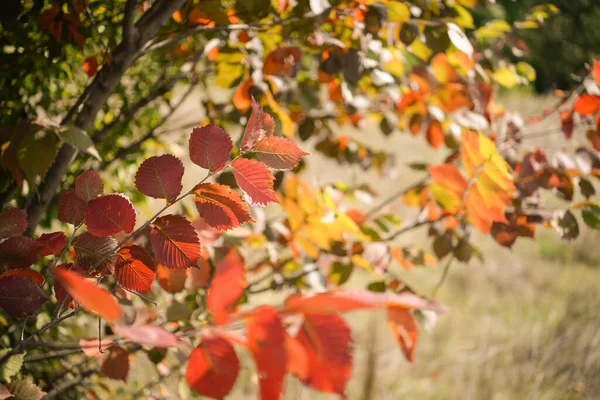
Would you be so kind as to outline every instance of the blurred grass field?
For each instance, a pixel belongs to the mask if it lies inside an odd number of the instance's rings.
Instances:
[[[585,229],[577,240],[570,242],[561,241],[554,232],[538,228],[535,241],[521,238],[511,250],[498,246],[490,237],[474,236],[485,258],[483,262],[473,260],[467,265],[454,263],[443,286],[436,292],[436,299],[450,308],[449,313],[422,321],[414,364],[407,363],[388,329],[384,312],[359,312],[347,315],[354,337],[354,372],[346,393],[352,399],[600,399],[600,244],[600,235]],[[420,175],[405,166],[412,161],[435,163],[441,161],[446,154],[430,149],[422,136],[414,137],[399,132],[385,139],[374,126],[361,130],[339,129],[373,147],[395,152],[398,165],[397,176],[392,179],[382,178],[374,172],[365,173],[357,169],[337,166],[334,162],[318,156],[308,159],[309,167],[302,177],[310,183],[322,184],[338,180],[369,183],[379,193],[380,199],[420,179]],[[444,268],[441,263],[437,268],[424,267],[406,271],[394,264],[390,268],[424,296],[431,296]],[[257,388],[255,370],[251,357],[244,349],[237,349],[243,365],[231,399],[254,398]],[[515,95],[504,98],[507,110],[517,110],[524,116],[539,114],[552,103],[552,99]],[[176,374],[165,380],[170,383],[154,394],[159,398],[182,399],[195,397],[186,386],[181,375]],[[287,377],[285,398],[302,400],[336,398],[307,389],[293,378]],[[566,144],[560,136],[542,137],[526,142],[528,146],[554,149],[573,146],[582,137],[576,133],[574,141]],[[401,243],[413,243],[430,251],[431,241],[425,239],[425,231],[415,231],[400,238]],[[362,287],[376,277],[364,271],[356,271],[349,285]],[[198,119],[198,114],[189,112],[196,104],[192,104],[172,122],[176,126]],[[415,216],[397,201],[388,208],[406,218]],[[558,126],[556,121],[550,120],[544,125],[535,125],[534,132]],[[154,374],[147,373],[139,382],[128,382],[135,387],[153,379]],[[193,184],[197,177],[186,173],[185,186]]]

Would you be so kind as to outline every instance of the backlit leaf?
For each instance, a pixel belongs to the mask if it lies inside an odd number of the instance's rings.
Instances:
[[[134,207],[127,197],[121,194],[109,194],[99,198],[89,201],[86,207],[85,220],[88,231],[94,235],[104,237],[113,235],[122,231],[126,233],[132,232],[135,226],[136,218],[136,213]]]
[[[232,249],[225,256],[217,265],[210,285],[207,292],[206,301],[206,305],[208,310],[213,316],[216,322],[220,324],[227,321],[227,316],[233,309],[236,303],[244,292],[246,286],[245,275],[245,266],[244,261],[238,252]]]
[[[169,215],[158,218],[155,222],[150,234],[150,242],[152,250],[158,262],[170,268],[183,269],[195,265],[196,261],[200,255],[200,244],[197,233],[190,221],[184,217],[179,215]]]
[[[145,160],[140,166],[135,176],[135,183],[136,187],[141,193],[154,198],[162,198],[172,202],[181,193],[182,187],[182,180],[184,172],[184,168],[182,162],[176,157],[169,154],[151,157]]]
[[[135,343],[150,347],[165,348],[177,346],[178,342],[178,338],[174,335],[161,327],[152,325],[141,325],[129,326],[117,325],[112,328],[116,333]]]
[[[84,172],[77,177],[75,181],[75,190],[77,194],[82,200],[87,201],[92,200],[96,198],[104,193],[104,185],[100,176],[96,171],[89,170]]]
[[[590,115],[594,115],[600,108],[600,96],[585,94],[581,94],[575,101],[573,106],[573,110],[577,113],[585,116]]]
[[[232,389],[237,377],[239,370],[239,360],[232,345],[225,339],[218,337],[204,337],[199,345],[194,349],[189,357],[185,377],[188,385],[199,394],[214,399],[223,399]]]
[[[150,290],[155,276],[155,269],[154,262],[150,256],[146,253],[142,247],[134,246],[123,247],[118,251],[114,274],[117,281],[120,285],[128,289],[142,292],[146,292]]]
[[[99,161],[102,160],[92,140],[87,133],[83,130],[74,126],[64,126],[59,129],[59,135],[64,141],[72,146],[76,149],[92,156]]]
[[[86,202],[78,196],[75,189],[68,189],[62,193],[59,199],[58,210],[58,216],[59,220],[72,224],[76,226],[82,223],[85,217]]]
[[[429,124],[426,131],[426,137],[428,142],[432,147],[436,149],[440,147],[444,144],[445,135],[442,126],[440,122],[436,120],[432,120]]]
[[[41,286],[44,284],[45,280],[44,276],[38,272],[28,268],[20,268],[18,269],[12,269],[8,270],[0,275],[0,279],[5,278],[11,276],[19,276],[27,278],[33,281],[37,284]]]
[[[168,268],[161,264],[157,264],[156,275],[160,286],[166,291],[170,293],[178,293],[184,289],[187,277],[187,271],[184,269],[174,269]]]
[[[66,236],[64,232],[55,232],[51,233],[45,233],[40,236],[37,240],[43,247],[40,252],[40,256],[44,256],[51,255],[58,256],[62,251],[66,245]]]
[[[53,271],[55,278],[76,301],[85,309],[96,313],[109,322],[113,322],[122,317],[122,311],[116,299],[106,290],[94,284],[75,272],[66,269],[56,268]]]
[[[306,384],[319,391],[329,393],[334,393],[344,397],[346,385],[352,374],[352,356],[351,352],[352,338],[350,330],[343,319],[336,315],[321,315],[307,314],[303,324],[296,338],[306,351],[308,362],[308,376],[301,380]]]
[[[126,381],[129,371],[129,356],[126,350],[119,346],[111,346],[102,363],[101,371],[104,376],[116,380]]]
[[[226,185],[208,183],[204,183],[194,187],[195,203],[199,213],[203,220],[210,226],[216,229],[223,230],[231,229],[240,226],[243,222],[253,221],[249,214],[247,202],[243,201],[239,194],[230,187]]]
[[[256,362],[259,379],[260,395],[263,400],[280,398],[283,387],[283,380],[285,376],[287,359],[286,355],[285,340],[286,333],[276,309],[269,306],[261,306],[255,311],[250,320],[247,327],[247,335],[249,347]]]
[[[418,335],[418,327],[414,318],[410,311],[404,308],[394,307],[389,307],[387,311],[388,317],[388,325],[394,336],[400,345],[408,361],[413,362],[414,358],[414,352]]]
[[[16,268],[26,268],[35,263],[38,259],[40,255],[40,252],[44,245],[28,237],[18,236],[20,237],[11,237],[0,243],[0,267],[3,267],[7,269]]]
[[[189,152],[191,161],[197,165],[214,173],[220,171],[225,165],[229,159],[232,148],[232,142],[230,136],[221,128],[213,124],[210,124],[193,130],[189,140]]]
[[[16,208],[7,208],[0,213],[0,239],[4,238],[13,237],[21,236],[27,227],[27,215],[24,210]]]
[[[234,171],[234,176],[238,185],[245,193],[251,205],[256,206],[263,206],[271,202],[279,203],[276,197],[273,188],[274,177],[268,169],[265,164],[258,161],[240,158],[231,163]]]
[[[118,243],[113,237],[101,237],[95,236],[88,232],[86,232],[74,238],[73,245],[75,252],[76,260],[79,266],[88,271],[94,268],[95,272],[101,274],[109,274],[114,272],[114,267],[116,260],[116,254],[113,253]],[[108,256],[105,254],[111,254]]]
[[[259,160],[264,163],[270,168],[277,170],[287,170],[295,168],[301,159],[303,157],[309,154],[304,152],[292,141],[283,137],[271,136],[267,136],[256,143],[253,151],[256,153]]]
[[[65,302],[65,306],[70,308],[74,308],[79,307],[79,303],[72,298],[67,292],[63,286],[55,279],[53,284],[55,296],[58,303],[61,304],[66,297],[69,296]],[[67,263],[58,265],[54,269],[62,269],[71,270],[72,272],[80,274],[82,277],[85,276],[85,272],[79,265],[75,264]]]
[[[462,195],[467,185],[467,180],[457,168],[450,164],[442,164],[428,167],[428,171],[430,172],[433,182],[449,189],[458,195]]]
[[[22,319],[36,314],[44,303],[49,300],[43,291],[37,283],[27,277],[19,276],[8,276],[0,278],[0,307],[11,316],[15,318]]]
[[[274,133],[275,124],[273,119],[269,114],[265,113],[253,97],[252,98],[252,112],[245,129],[240,148],[242,154],[251,151],[259,140],[266,136],[270,136]]]

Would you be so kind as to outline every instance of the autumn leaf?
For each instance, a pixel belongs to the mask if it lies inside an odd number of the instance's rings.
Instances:
[[[295,168],[301,159],[303,157],[309,154],[304,152],[292,141],[285,138],[274,136],[267,136],[257,142],[253,150],[256,154],[259,160],[268,166],[269,168],[277,170],[287,170]]]
[[[183,269],[195,265],[196,261],[200,255],[200,245],[197,233],[190,221],[183,216],[175,215],[168,215],[158,218],[155,222],[150,234],[150,242],[152,250],[158,262],[170,268],[179,269]]]
[[[187,271],[184,269],[172,269],[165,266],[161,264],[157,264],[156,273],[157,279],[161,287],[166,291],[170,293],[178,293],[184,289],[187,276]]]
[[[575,101],[573,107],[574,112],[586,116],[594,115],[600,108],[600,96],[585,94],[581,94]]]
[[[332,393],[344,396],[346,385],[352,374],[352,356],[351,352],[352,338],[350,330],[343,319],[336,315],[321,315],[305,314],[303,324],[296,337],[297,341],[304,347],[308,361],[308,376],[303,379],[299,377],[304,383],[321,392]]]
[[[234,176],[238,185],[245,193],[251,205],[256,206],[264,206],[270,202],[279,202],[275,195],[273,188],[274,177],[264,164],[258,161],[240,158],[231,163],[232,168],[234,172]]]
[[[84,172],[77,177],[75,181],[75,190],[77,194],[82,200],[87,201],[92,200],[96,198],[104,193],[104,185],[99,174],[95,171],[90,171]]]
[[[90,56],[83,61],[82,67],[87,76],[91,78],[96,74],[98,67],[98,61],[96,56]]]
[[[62,193],[59,199],[58,210],[58,219],[64,222],[72,224],[76,226],[81,224],[84,221],[86,208],[86,202],[78,196],[75,189],[68,189]]]
[[[193,163],[214,173],[219,172],[225,165],[229,159],[232,148],[232,142],[230,136],[221,128],[213,124],[209,124],[203,127],[194,128],[189,140],[189,150],[190,158]]]
[[[283,381],[285,376],[287,359],[286,355],[285,340],[286,333],[276,309],[269,306],[260,306],[249,319],[247,330],[248,344],[256,363],[259,379],[260,395],[263,400],[280,398],[283,387]]]
[[[101,237],[95,236],[88,232],[86,232],[74,238],[73,245],[75,251],[75,255],[78,265],[88,271],[94,268],[95,273],[102,274],[109,274],[114,272],[114,267],[117,257],[113,253],[118,243],[113,237]]]
[[[136,219],[136,215],[134,207],[127,197],[121,194],[109,194],[88,202],[86,207],[85,222],[89,232],[96,236],[105,237],[113,235],[122,231],[126,233],[132,232],[135,226]]]
[[[245,129],[240,148],[242,154],[252,151],[259,140],[266,136],[270,136],[274,133],[275,124],[273,119],[269,114],[265,113],[253,97],[251,98],[252,112]]]
[[[387,311],[388,317],[388,325],[394,336],[400,345],[408,361],[413,362],[414,358],[414,352],[418,335],[418,327],[414,318],[410,311],[404,308],[398,307],[388,307]]]
[[[250,90],[253,85],[253,81],[251,77],[249,77],[240,85],[239,85],[233,97],[232,101],[235,107],[239,110],[244,113],[250,108],[252,103],[250,95]]]
[[[27,227],[27,215],[24,210],[16,208],[7,208],[0,213],[0,239],[12,237],[16,237],[22,235]]]
[[[11,276],[19,276],[27,278],[33,281],[37,284],[41,286],[45,283],[45,279],[43,275],[38,272],[28,268],[20,268],[18,269],[12,269],[8,270],[0,275],[0,279],[5,278]]]
[[[129,371],[129,356],[126,350],[119,346],[111,346],[102,363],[101,370],[102,374],[106,377],[116,380],[126,381]]]
[[[112,328],[116,333],[135,343],[150,347],[161,348],[165,348],[177,346],[179,342],[177,337],[163,328],[158,326],[150,325],[138,325],[132,326],[116,325]]]
[[[436,120],[432,120],[429,124],[426,131],[426,137],[428,142],[433,148],[438,149],[444,144],[445,136],[442,126],[440,122]]]
[[[40,236],[37,240],[37,242],[43,245],[43,246],[40,252],[40,256],[45,256],[50,255],[59,256],[62,251],[66,245],[66,236],[64,232],[55,232],[51,233],[45,233]]]
[[[454,166],[450,164],[442,164],[428,167],[428,170],[432,178],[433,182],[447,188],[453,192],[458,196],[462,196],[462,194],[465,190],[467,186],[467,181],[460,171]]]
[[[252,222],[253,220],[250,216],[247,203],[243,201],[239,194],[226,185],[208,183],[204,183],[196,186],[193,191],[195,195],[195,203],[199,213],[203,220],[210,226],[216,229],[223,230],[232,229],[239,226],[245,222]]]
[[[228,315],[244,292],[246,284],[245,279],[245,268],[244,261],[240,255],[236,250],[231,249],[217,265],[210,285],[207,292],[206,301],[206,305],[208,310],[213,316],[216,322],[220,324],[225,323]]]
[[[184,172],[184,168],[182,162],[176,157],[169,154],[160,156],[154,156],[147,159],[141,164],[135,176],[135,186],[141,193],[154,198],[160,198],[165,199],[172,203],[182,191],[182,180]]]
[[[70,308],[74,308],[79,307],[79,303],[69,296],[65,288],[55,279],[53,284],[55,296],[58,303],[62,304],[63,300],[67,299],[65,302],[65,306]],[[56,266],[55,269],[60,269],[71,270],[71,272],[77,273],[83,277],[85,276],[85,272],[79,265],[70,263],[65,263]]]
[[[201,342],[192,352],[188,360],[185,377],[188,385],[199,394],[214,399],[222,399],[231,391],[239,373],[239,360],[231,343],[224,339],[219,337],[204,337]]]
[[[0,243],[0,267],[3,267],[7,269],[18,268],[27,268],[38,260],[41,251],[44,245],[28,237],[18,236],[20,237],[11,237]]]
[[[39,285],[28,277],[20,276],[3,276],[0,279],[0,306],[6,313],[15,318],[22,319],[36,314],[44,303],[49,300]]]
[[[133,246],[123,247],[118,251],[114,274],[117,281],[120,285],[127,289],[143,292],[148,292],[151,288],[155,275],[154,271],[155,267],[153,259],[146,253],[141,246]]]

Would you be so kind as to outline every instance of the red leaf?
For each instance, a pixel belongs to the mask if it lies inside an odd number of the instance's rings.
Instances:
[[[574,128],[573,112],[570,110],[565,110],[560,113],[561,127],[562,130],[566,138],[569,139],[572,137]]]
[[[5,278],[11,276],[18,276],[27,278],[33,281],[37,284],[41,286],[44,284],[45,280],[44,276],[38,272],[28,268],[20,268],[18,269],[12,269],[7,271],[0,275],[0,279]]]
[[[279,203],[276,197],[273,188],[273,184],[274,178],[271,173],[263,163],[253,160],[241,158],[236,160],[231,164],[234,171],[234,176],[238,185],[245,193],[251,205],[256,206],[263,206],[270,202]]]
[[[445,139],[445,134],[443,130],[442,126],[440,122],[436,120],[432,120],[427,127],[426,136],[428,142],[433,148],[437,149],[441,147],[444,143]]]
[[[301,381],[319,391],[337,394],[344,397],[345,387],[352,373],[352,359],[351,350],[352,338],[350,330],[343,319],[336,315],[317,315],[307,314],[304,322],[296,338],[306,351],[308,362],[309,375]]]
[[[87,58],[86,58],[82,65],[82,67],[87,76],[91,78],[92,77],[96,74],[98,67],[98,61],[96,56],[91,56]]]
[[[137,189],[142,193],[150,197],[166,199],[171,202],[181,193],[182,187],[182,179],[184,172],[184,167],[181,161],[176,157],[167,153],[166,155],[150,157],[141,164],[135,176],[135,184]]]
[[[430,166],[428,169],[432,177],[433,182],[441,185],[451,190],[460,195],[463,193],[467,185],[467,180],[458,169],[458,168],[450,164],[439,164],[441,165]]]
[[[205,337],[202,341],[192,352],[189,358],[185,377],[189,386],[201,395],[215,399],[223,399],[232,389],[237,377],[239,370],[239,360],[232,345],[225,339],[218,337],[211,338]]]
[[[286,333],[285,336],[285,343],[287,358],[287,370],[296,376],[302,381],[304,381],[308,379],[310,373],[308,356],[304,347],[296,338],[291,336]]]
[[[173,347],[178,345],[178,338],[164,329],[158,326],[149,325],[123,326],[118,325],[113,327],[113,330],[120,335],[135,343],[150,347],[163,348]]]
[[[243,223],[248,221],[252,222],[248,209],[247,203],[242,200],[239,194],[226,185],[207,183],[195,186],[194,190],[196,206],[203,220],[210,226],[216,229],[223,230],[231,229],[239,226]]]
[[[119,346],[111,346],[102,364],[101,371],[104,376],[112,379],[126,381],[129,370],[129,356],[126,350]]]
[[[118,243],[113,237],[100,237],[94,236],[87,231],[74,239],[73,244],[77,262],[85,271],[89,271],[93,268],[98,274],[110,274],[114,272],[114,267],[117,256],[112,253],[115,249]],[[104,258],[106,254],[110,254],[110,256]]]
[[[0,307],[10,315],[15,318],[22,319],[36,314],[44,303],[49,300],[44,293],[40,286],[30,279],[22,276],[7,276],[0,279]]]
[[[272,135],[274,131],[275,125],[273,118],[268,114],[263,112],[263,111],[259,104],[255,100],[252,96],[252,112],[245,129],[240,148],[242,154],[246,153],[252,150],[261,138]]]
[[[104,193],[104,185],[99,174],[95,171],[89,170],[84,172],[77,177],[75,181],[75,190],[77,194],[82,200],[87,201],[92,200],[96,198]]]
[[[122,317],[122,311],[118,303],[112,295],[104,289],[90,282],[80,275],[67,269],[60,268],[56,268],[52,271],[58,281],[73,298],[76,301],[85,309],[96,313],[108,321],[113,322]]]
[[[118,252],[114,275],[118,283],[127,289],[143,292],[150,291],[155,275],[155,267],[154,262],[150,256],[139,246],[134,246],[122,247]]]
[[[600,96],[585,94],[581,94],[576,100],[573,106],[573,110],[577,113],[581,115],[594,115],[600,108]]]
[[[221,128],[213,124],[209,124],[203,127],[193,129],[189,142],[189,148],[190,158],[193,163],[214,173],[220,171],[225,165],[229,159],[232,147],[232,142],[230,136]]]
[[[24,210],[16,208],[7,208],[0,213],[0,239],[4,238],[13,237],[21,236],[27,227],[27,216]]]
[[[55,279],[54,282],[54,291],[56,299],[59,304],[63,301],[68,294],[63,286]],[[77,273],[83,277],[85,272],[81,267],[76,264],[74,265],[70,263],[64,263],[66,264],[61,264],[55,267],[55,269],[62,269],[69,270],[72,272]],[[74,308],[79,307],[79,303],[69,296],[67,300],[64,305],[70,308]]]
[[[264,163],[270,168],[278,170],[287,170],[295,168],[301,159],[303,157],[309,154],[304,152],[292,141],[282,137],[272,136],[268,136],[257,142],[254,151],[256,153],[259,160]]]
[[[64,222],[72,224],[77,226],[83,222],[85,217],[86,203],[79,197],[74,189],[69,189],[62,193],[59,200],[58,211],[58,219]]]
[[[19,237],[11,237],[0,243],[0,267],[3,267],[7,269],[18,268],[26,268],[35,263],[38,259],[43,245],[30,238],[21,236]]]
[[[593,67],[592,74],[595,81],[598,86],[600,86],[600,62],[599,62],[596,60],[594,60],[593,63]]]
[[[287,360],[286,356],[285,339],[286,333],[276,309],[269,306],[261,306],[255,312],[248,324],[247,329],[248,344],[256,363],[258,372],[261,397],[263,400],[280,398],[282,392]]]
[[[216,267],[210,286],[207,292],[206,303],[208,311],[212,314],[216,322],[220,324],[227,321],[227,316],[243,293],[246,285],[245,278],[245,268],[244,261],[236,250],[230,250]]]
[[[184,269],[171,269],[161,264],[157,264],[157,268],[156,273],[159,284],[164,290],[170,293],[178,293],[184,289],[187,276],[187,271]]]
[[[55,232],[51,233],[47,233],[43,234],[37,239],[38,243],[42,244],[44,247],[41,249],[40,256],[45,256],[50,255],[59,256],[62,251],[66,245],[66,236],[64,232]]]
[[[135,226],[136,218],[135,209],[127,197],[121,194],[109,194],[93,200],[89,201],[86,208],[85,221],[89,232],[96,236],[104,237],[113,235],[122,231],[128,233],[132,232]]]
[[[388,307],[388,324],[395,338],[400,345],[408,361],[413,362],[414,356],[414,352],[418,335],[418,327],[414,318],[410,311],[404,308],[394,307]]]
[[[200,245],[197,233],[191,223],[185,217],[177,215],[168,215],[158,218],[155,222],[150,234],[150,242],[152,250],[159,263],[163,264],[169,268],[182,269],[195,265],[196,261],[200,255]]]

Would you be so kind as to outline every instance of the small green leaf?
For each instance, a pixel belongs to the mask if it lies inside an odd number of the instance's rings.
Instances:
[[[338,285],[344,284],[350,277],[353,271],[353,264],[346,264],[339,262],[335,262],[332,266],[329,273],[329,280]]]
[[[34,185],[38,176],[43,179],[47,171],[54,162],[58,151],[60,142],[53,130],[41,129],[36,132],[29,133],[19,144],[18,155],[19,164],[24,171],[28,181]]]
[[[595,229],[600,229],[600,207],[595,204],[585,204],[582,209],[582,217],[584,221],[590,228]]]
[[[23,364],[24,357],[24,353],[19,353],[13,355],[0,366],[0,377],[3,381],[7,382],[15,375],[19,372]],[[0,358],[4,357],[11,349],[2,349],[0,352]]]
[[[102,160],[93,142],[90,138],[86,132],[74,126],[65,126],[60,128],[59,134],[63,141],[69,144],[77,149],[86,153],[94,157],[100,161]]]
[[[579,234],[579,228],[578,223],[575,217],[571,212],[572,211],[567,210],[556,213],[552,222],[553,225],[561,237],[568,240],[577,238]]]
[[[386,290],[386,285],[384,281],[376,281],[369,284],[368,284],[367,288],[369,291],[378,292],[385,292]]]

